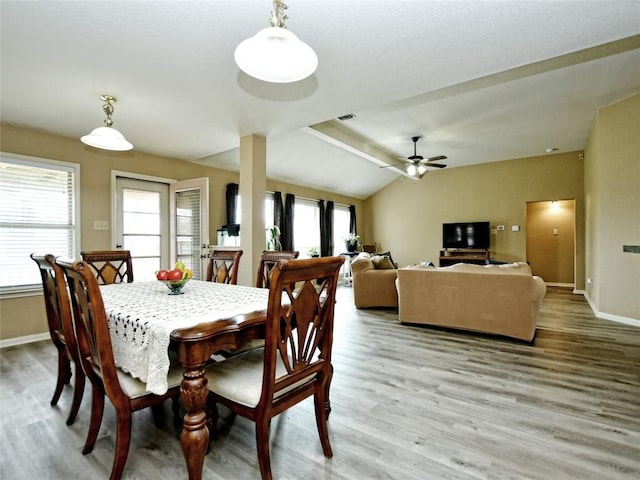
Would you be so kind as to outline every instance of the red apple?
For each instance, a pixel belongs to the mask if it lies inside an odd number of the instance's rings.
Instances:
[[[156,276],[157,280],[163,281],[167,280],[168,271],[166,270],[160,270],[156,272]]]
[[[183,276],[183,271],[178,269],[174,269],[167,272],[167,277],[166,279],[173,282],[177,281],[182,280]]]

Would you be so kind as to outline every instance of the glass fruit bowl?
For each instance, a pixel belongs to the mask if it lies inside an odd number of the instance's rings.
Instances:
[[[182,290],[184,285],[191,279],[189,278],[185,278],[176,281],[164,280],[159,281],[163,283],[170,289],[169,295],[180,295],[184,293]]]

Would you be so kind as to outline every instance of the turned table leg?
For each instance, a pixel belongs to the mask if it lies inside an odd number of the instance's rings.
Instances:
[[[203,364],[195,366],[187,366],[182,380],[180,392],[180,400],[186,411],[181,438],[181,445],[187,466],[189,480],[201,480],[204,460],[209,442],[209,433],[206,425],[207,417],[205,411],[208,393],[207,380],[204,374]]]

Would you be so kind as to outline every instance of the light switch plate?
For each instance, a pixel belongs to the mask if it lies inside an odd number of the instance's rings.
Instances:
[[[94,223],[94,230],[99,230],[104,231],[109,230],[109,222],[105,220],[95,220]]]
[[[519,232],[520,230],[520,226],[518,225],[512,225],[511,227],[511,231],[514,232]]]

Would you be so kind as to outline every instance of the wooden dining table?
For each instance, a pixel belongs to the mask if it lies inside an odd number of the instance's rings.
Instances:
[[[166,378],[169,367],[169,352],[175,352],[177,359],[185,368],[180,391],[180,400],[186,412],[180,441],[190,480],[200,480],[209,440],[205,407],[208,394],[207,381],[204,370],[212,355],[221,350],[237,348],[245,341],[264,337],[269,290],[265,289],[192,280],[186,284],[181,295],[170,295],[166,286],[160,282],[126,283],[100,286],[108,319],[116,365],[146,383],[149,391],[156,393],[165,393],[168,387]]]

